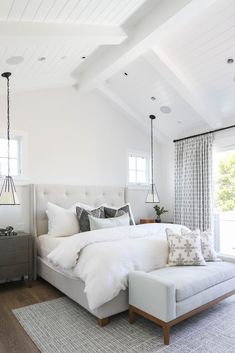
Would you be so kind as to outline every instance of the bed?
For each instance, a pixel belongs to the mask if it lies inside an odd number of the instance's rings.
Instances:
[[[178,225],[156,224],[128,225],[103,229],[97,229],[67,237],[51,238],[47,233],[48,222],[46,212],[47,202],[51,202],[61,207],[68,208],[78,201],[82,203],[96,207],[102,204],[106,204],[115,207],[122,206],[125,202],[125,189],[121,187],[81,186],[39,185],[33,185],[33,222],[35,238],[38,249],[35,266],[37,274],[86,309],[97,318],[99,325],[103,326],[109,322],[109,316],[128,310],[128,279],[129,273],[135,270],[149,271],[166,266],[168,254],[168,245],[166,240],[165,229],[170,226],[179,229],[183,226]]]
[[[68,208],[73,204],[78,201],[95,207],[101,204],[105,203],[111,206],[119,206],[125,204],[125,188],[121,187],[97,186],[85,186],[47,185],[37,184],[32,186],[33,204],[33,233],[36,238],[35,247],[37,246],[37,238],[47,233],[47,225],[46,206],[48,201],[52,202],[64,208]],[[35,273],[58,289],[66,295],[86,309],[97,318],[98,323],[102,326],[107,324],[109,316],[119,313],[128,309],[128,295],[127,291],[122,291],[115,298],[94,310],[90,310],[84,290],[84,283],[80,278],[75,278],[70,274],[61,272],[58,268],[54,266],[43,256],[35,256]]]

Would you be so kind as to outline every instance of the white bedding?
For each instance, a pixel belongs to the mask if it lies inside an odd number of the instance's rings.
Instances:
[[[37,239],[37,252],[39,256],[45,259],[49,253],[53,251],[59,244],[65,241],[69,238],[67,237],[53,237],[47,234],[46,234],[38,236]]]
[[[165,266],[167,262],[168,252],[168,246],[165,233],[165,229],[168,227],[176,231],[180,231],[182,225],[164,224],[144,224],[136,226],[128,226],[106,229],[96,230],[71,236],[58,245],[47,257],[52,264],[66,271],[72,269],[75,276],[80,277],[85,283],[85,291],[90,309],[93,310],[117,296],[120,290],[126,290],[128,283],[128,275],[131,271],[136,270],[150,271]]]

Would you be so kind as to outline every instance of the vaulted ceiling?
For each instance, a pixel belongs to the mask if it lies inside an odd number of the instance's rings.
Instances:
[[[80,91],[94,90],[108,99],[115,106],[144,127],[148,126],[148,114],[158,115],[158,131],[157,138],[163,141],[167,138],[176,138],[189,134],[217,128],[235,123],[235,0],[72,0],[9,0],[0,2],[0,65],[2,72],[9,71],[13,72],[12,87],[15,91],[22,91],[72,85]],[[0,91],[4,89],[4,82],[0,82]]]

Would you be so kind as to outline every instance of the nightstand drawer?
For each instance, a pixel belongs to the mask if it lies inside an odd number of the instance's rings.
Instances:
[[[15,236],[16,237],[5,237],[4,239],[0,239],[0,253],[3,253],[17,251],[17,252],[22,250],[23,252],[26,248],[28,251],[28,240],[29,242],[28,236],[23,237],[19,237]]]
[[[0,266],[5,266],[9,265],[20,264],[28,262],[28,253],[27,249],[22,251],[1,253],[0,258]]]
[[[28,263],[25,263],[21,264],[6,266],[0,266],[0,279],[9,279],[25,275],[29,274],[28,273]]]

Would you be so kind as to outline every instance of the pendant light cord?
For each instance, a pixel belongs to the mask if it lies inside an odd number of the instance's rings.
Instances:
[[[153,193],[153,171],[154,167],[153,162],[153,121],[151,118],[151,177],[152,191]]]
[[[10,94],[9,80],[9,76],[7,79],[7,132],[8,148],[8,176],[10,176],[10,96],[9,98]]]

